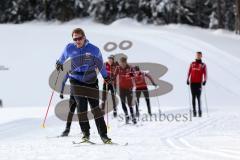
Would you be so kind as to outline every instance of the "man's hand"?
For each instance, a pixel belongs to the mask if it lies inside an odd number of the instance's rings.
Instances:
[[[63,72],[63,65],[61,64],[57,61],[56,66],[56,70],[58,71],[62,70]]]
[[[62,99],[64,98],[63,93],[60,94],[60,95],[61,100]]]
[[[204,81],[203,84],[204,87],[206,85],[206,81]]]
[[[187,85],[191,84],[190,83],[188,79],[187,81]]]

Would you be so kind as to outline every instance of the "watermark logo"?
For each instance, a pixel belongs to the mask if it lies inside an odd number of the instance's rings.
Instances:
[[[71,99],[69,100],[64,100],[58,103],[55,108],[55,113],[58,118],[62,120],[67,121],[69,111],[73,116],[73,121],[85,121],[101,117],[105,114],[114,110],[113,98],[114,99],[116,107],[119,103],[119,101],[124,101],[118,99],[117,94],[121,97],[121,89],[116,89],[120,87],[115,86],[114,93],[110,93],[107,91],[99,90],[98,87],[93,87],[74,85],[72,82],[71,85],[65,85],[64,90],[64,94],[81,97],[85,97],[99,101],[99,106],[91,106],[91,111],[83,112],[78,112],[78,114],[74,114],[74,110],[73,112],[69,110],[69,107],[77,108],[80,110],[77,106],[82,106],[76,103],[71,103]],[[98,73],[95,70],[94,72],[90,71],[82,73],[75,73],[74,70],[79,67],[86,67],[86,64],[90,67],[96,64],[102,64],[101,60],[94,56],[87,53],[86,52],[85,56],[78,56],[71,59],[64,63],[64,70],[59,73],[57,70],[53,71],[49,79],[49,84],[51,88],[60,93],[62,88],[62,82],[66,74],[70,74],[72,75],[77,74],[81,77],[84,82],[98,86],[96,79]],[[149,89],[148,92],[149,93],[148,98],[152,97],[156,97],[164,95],[168,93],[173,89],[173,85],[165,81],[159,79],[168,72],[168,68],[162,64],[147,62],[134,62],[136,63],[128,63],[132,66],[139,66],[140,70],[146,72],[151,75],[156,85],[153,89]],[[133,44],[130,40],[125,40],[117,44],[114,42],[108,42],[104,45],[103,49],[107,52],[112,52],[118,47],[122,50],[126,50],[131,48]],[[137,102],[136,97],[137,91],[131,88],[131,92],[132,102],[127,104],[131,107],[135,106]],[[127,57],[127,54],[121,53],[115,55],[115,60],[118,61],[123,57]],[[108,106],[103,110],[98,107],[102,105],[103,101],[105,102],[104,104]],[[147,86],[151,86],[153,85],[147,78],[146,81]],[[57,77],[59,79],[55,85]],[[131,62],[131,58],[127,61]],[[122,115],[119,115],[120,120]],[[98,68],[100,71],[102,67]],[[76,105],[73,107],[72,105]]]

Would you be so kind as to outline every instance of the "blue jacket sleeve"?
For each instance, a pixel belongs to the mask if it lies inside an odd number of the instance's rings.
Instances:
[[[67,60],[69,55],[68,52],[69,43],[65,48],[63,52],[62,53],[61,57],[59,58],[57,63],[63,64],[66,60],[66,58]]]
[[[100,50],[98,48],[96,52],[95,63],[95,64],[100,72],[103,78],[106,78],[107,77],[107,73],[105,65],[104,66],[102,55]]]

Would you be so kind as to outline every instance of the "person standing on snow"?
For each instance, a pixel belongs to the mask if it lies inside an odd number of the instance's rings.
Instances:
[[[104,82],[103,87],[103,97],[102,110],[106,109],[105,108],[106,96],[106,91],[107,93],[110,89],[113,103],[113,116],[116,117],[117,117],[117,112],[115,96],[116,94],[116,81],[114,75],[114,73],[118,64],[119,63],[115,62],[115,58],[114,55],[110,55],[108,58],[108,60],[105,64],[105,65],[108,75],[112,81],[112,83],[106,84],[108,83]]]
[[[201,97],[202,85],[204,85],[205,87],[207,80],[207,68],[206,64],[202,62],[202,52],[197,52],[196,55],[196,59],[195,61],[191,63],[188,74],[187,83],[187,85],[190,85],[192,96],[193,115],[195,117],[197,116],[196,107],[196,99],[197,97],[198,105],[198,116],[200,117],[202,116],[201,101]]]
[[[87,116],[88,103],[90,104],[91,110],[94,116],[95,122],[100,136],[103,142],[107,144],[112,143],[110,138],[107,135],[107,127],[101,110],[99,106],[99,91],[97,75],[96,70],[99,70],[102,76],[107,83],[110,83],[110,79],[107,75],[107,72],[104,66],[101,53],[99,48],[89,42],[86,38],[84,31],[80,28],[75,28],[72,33],[72,36],[74,43],[69,43],[65,48],[61,56],[56,64],[56,68],[58,71],[63,70],[63,64],[68,58],[71,62],[71,68],[69,72],[69,76],[72,95],[73,95],[77,105],[78,116],[80,125],[83,134],[82,141],[89,141],[90,135],[90,127],[89,122]]]
[[[128,114],[128,110],[126,106],[126,98],[131,115],[132,119],[132,121],[135,125],[137,122],[134,114],[133,105],[133,68],[127,63],[127,59],[126,57],[122,57],[121,56],[119,65],[116,69],[116,71],[114,75],[117,77],[118,75],[118,84],[117,84],[119,88],[121,102],[122,104],[122,108],[125,114],[125,118],[126,124],[128,124],[130,119],[129,115]]]
[[[139,66],[135,66],[134,68],[135,72],[134,73],[134,77],[136,89],[136,97],[137,101],[136,106],[136,115],[138,118],[140,114],[139,113],[139,99],[141,95],[142,92],[144,96],[146,101],[148,110],[148,114],[151,116],[152,115],[151,110],[149,95],[149,94],[146,81],[146,76],[149,79],[154,86],[157,86],[153,79],[152,78],[149,74],[141,71],[140,70]]]

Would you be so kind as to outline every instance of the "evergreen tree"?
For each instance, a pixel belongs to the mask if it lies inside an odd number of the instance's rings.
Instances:
[[[240,34],[240,0],[236,0],[236,25],[235,29],[237,34]]]

